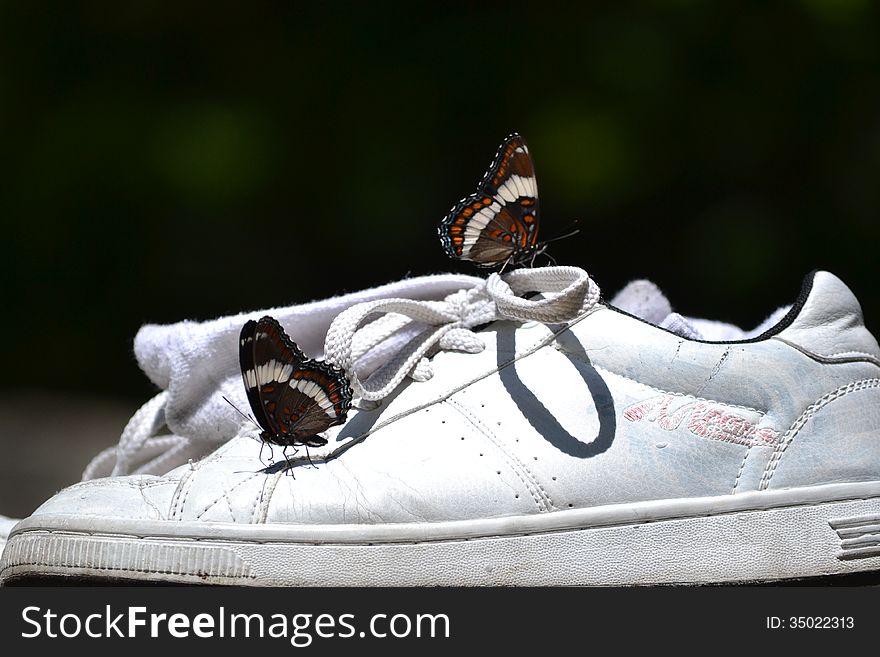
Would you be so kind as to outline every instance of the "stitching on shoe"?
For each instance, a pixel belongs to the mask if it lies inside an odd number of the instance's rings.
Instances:
[[[148,488],[168,486],[172,485],[176,485],[176,482],[172,480],[159,480],[161,481],[147,482],[143,483],[140,487],[145,489]]]
[[[139,483],[123,480],[119,478],[104,478],[97,480],[93,480],[74,484],[77,490],[96,488],[117,488],[121,486],[138,490],[155,487],[170,485],[175,482],[165,481],[155,481]]]
[[[229,441],[220,447],[215,451],[206,457],[190,464],[190,469],[184,474],[173,499],[172,504],[172,511],[169,517],[181,519],[185,508],[185,504],[189,494],[197,478],[196,475],[204,468],[212,463],[222,460],[233,441]]]
[[[270,479],[271,478],[265,477],[259,494],[255,497],[253,506],[250,513],[251,521],[250,519],[250,524],[255,524],[260,523],[258,511],[261,505],[262,500],[263,500],[267,485]]]
[[[157,504],[153,501],[149,499],[145,493],[146,487],[139,487],[139,491],[144,502],[146,504],[155,511],[157,517],[161,519],[163,515]]]
[[[735,479],[731,494],[735,494],[745,467],[748,458],[751,452],[752,445],[751,443],[746,446],[746,451],[736,476]]]
[[[864,357],[871,360],[871,364],[877,364],[877,357],[867,352],[855,351],[846,351],[842,352],[838,352],[829,354],[819,354],[827,358],[835,358],[851,356],[857,356]]]
[[[797,343],[777,335],[772,338],[805,355],[809,358],[815,361],[826,363],[860,362],[870,364],[880,368],[880,360],[876,355],[866,352],[855,350],[844,351],[827,354],[813,351]]]
[[[191,482],[196,471],[195,467],[191,465],[191,468],[185,472],[178,484],[173,496],[169,514],[169,518],[174,519],[180,519],[181,511],[181,497],[185,489],[188,495],[188,490],[191,486]],[[182,498],[185,500],[185,496]]]
[[[237,520],[235,516],[231,501],[229,494],[229,491],[227,491],[225,486],[221,483],[220,486],[223,491],[223,498],[226,502],[227,507],[231,516],[232,522],[237,523]]]
[[[481,433],[501,451],[509,467],[521,481],[533,499],[540,512],[547,512],[557,510],[551,499],[535,476],[529,469],[516,455],[511,453],[502,445],[493,432],[468,409],[463,405],[452,399],[447,399],[447,403],[461,414]]]
[[[257,477],[262,473],[257,472],[252,474],[238,482],[228,490],[221,483],[222,494],[211,502],[200,512],[193,517],[200,520],[202,516],[209,511],[223,499],[226,499],[231,511],[231,502],[228,496],[239,487]]]
[[[817,412],[832,402],[849,394],[856,391],[880,387],[880,378],[861,380],[842,386],[818,399],[806,408],[798,419],[791,425],[777,445],[762,475],[759,485],[759,490],[766,490],[785,452],[800,431]]]
[[[267,477],[263,487],[259,501],[259,516],[254,518],[256,522],[263,524],[267,522],[269,508],[275,492],[282,476],[284,476],[283,470],[276,473],[271,477]]]
[[[543,494],[543,490],[535,480],[533,475],[523,463],[514,455],[508,452],[506,448],[497,440],[495,434],[468,409],[456,401],[449,399],[445,401],[462,415],[485,437],[498,448],[501,452],[508,466],[521,481],[535,502],[539,511],[548,511],[553,509],[548,508],[543,496],[532,487],[537,486]],[[525,470],[526,478],[522,474],[521,470]]]
[[[173,499],[170,517],[173,518],[182,519],[186,501],[191,490],[197,478],[196,476],[203,468],[211,463],[220,459],[221,448],[202,460],[190,464],[190,468],[183,476]]]

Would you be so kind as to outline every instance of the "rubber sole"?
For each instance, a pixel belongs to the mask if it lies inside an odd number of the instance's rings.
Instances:
[[[708,584],[772,582],[880,572],[880,481],[713,497],[625,504],[518,517],[466,522],[328,526],[244,525],[179,521],[150,521],[81,516],[36,516],[21,522],[10,536],[0,564],[0,580],[11,583],[36,578],[76,578],[93,583],[126,581],[274,586],[505,586]]]

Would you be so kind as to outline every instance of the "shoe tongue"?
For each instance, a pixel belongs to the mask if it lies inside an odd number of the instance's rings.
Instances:
[[[647,280],[636,280],[629,283],[613,297],[610,304],[630,314],[656,325],[660,325],[672,312],[671,304],[667,298],[655,284]]]
[[[610,304],[628,313],[680,336],[690,339],[713,341],[736,341],[757,337],[779,322],[789,310],[790,306],[779,308],[757,327],[750,331],[745,331],[736,325],[724,322],[683,316],[672,310],[669,300],[655,284],[647,280],[636,280],[631,282],[615,295]]]
[[[612,305],[650,323],[658,326],[678,335],[690,339],[702,339],[702,334],[690,320],[677,313],[673,312],[669,300],[662,292],[657,285],[647,280],[642,279],[633,281],[623,288],[611,301]]]

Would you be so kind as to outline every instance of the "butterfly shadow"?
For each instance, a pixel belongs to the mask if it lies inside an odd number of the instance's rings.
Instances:
[[[288,472],[292,475],[295,468],[300,467],[318,466],[336,458],[353,446],[361,442],[371,434],[376,424],[381,418],[390,401],[408,387],[411,381],[407,381],[382,400],[382,404],[371,410],[361,410],[356,414],[351,416],[336,436],[330,443],[332,449],[316,454],[310,454],[299,451],[274,461],[259,471],[265,474],[275,474],[283,471]]]
[[[284,457],[277,460],[274,460],[257,471],[258,473],[266,475],[272,475],[281,472],[289,473],[293,477],[293,468],[300,464],[296,461],[292,459],[289,463]],[[307,466],[309,465],[309,461],[305,460],[302,464]],[[293,455],[289,458],[293,459],[298,458],[298,455]]]
[[[579,341],[569,332],[566,346],[572,353],[570,357],[566,354],[569,361],[587,385],[599,422],[598,432],[592,441],[585,442],[569,433],[517,375],[515,362],[510,364],[502,355],[515,353],[515,339],[513,331],[499,331],[497,339],[499,376],[505,388],[519,408],[523,416],[542,437],[562,452],[577,458],[590,458],[609,450],[615,436],[617,423],[613,397],[605,382],[593,366]]]
[[[399,386],[384,398],[376,408],[368,410],[361,410],[347,421],[335,438],[337,444],[353,445],[370,435],[373,431],[376,424],[385,413],[389,404],[399,395],[412,384],[413,380],[405,379]]]
[[[269,446],[262,444],[260,460],[264,467],[256,470],[257,473],[268,475],[284,472],[293,476],[293,469],[300,466],[315,467],[326,459],[316,454],[308,454],[306,446],[296,446],[295,451],[287,452],[280,446]],[[264,460],[262,453],[264,449],[270,449],[268,463]],[[280,457],[275,453],[281,451]],[[291,446],[286,449],[293,449]]]

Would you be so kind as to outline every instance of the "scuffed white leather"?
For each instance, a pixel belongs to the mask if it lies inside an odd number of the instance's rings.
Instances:
[[[779,333],[778,337],[789,341],[815,354],[829,358],[864,355],[880,359],[880,348],[875,337],[865,328],[861,306],[853,293],[839,278],[828,272],[815,272],[812,289],[804,306],[792,324]]]
[[[328,432],[329,445],[311,453],[316,466],[301,462],[290,470],[260,462],[261,443],[251,434],[240,435],[204,459],[160,477],[123,477],[88,482],[66,489],[44,504],[34,515],[90,514],[133,519],[299,525],[417,523],[502,518],[655,500],[721,496],[771,489],[880,479],[880,419],[876,411],[877,392],[872,388],[826,405],[792,437],[790,430],[817,400],[851,383],[880,377],[880,367],[869,358],[830,363],[803,353],[877,352],[876,342],[862,325],[857,302],[831,274],[817,276],[802,314],[783,334],[803,349],[773,338],[755,342],[716,344],[692,341],[602,305],[569,326],[499,321],[479,333],[487,348],[476,354],[441,352],[432,359],[433,378],[422,382],[408,381],[374,410],[353,410],[347,423]],[[647,400],[669,396],[680,409],[702,404],[730,421],[773,433],[775,442],[741,444],[697,436],[686,418],[671,429],[655,419],[629,420],[625,410]],[[284,463],[276,447],[275,464]]]
[[[77,483],[63,490],[43,503],[32,515],[53,514],[67,514],[79,516],[124,517],[147,519],[166,519],[174,493],[180,482],[182,468],[172,471],[161,477],[146,475],[133,475],[121,477],[103,478]]]

